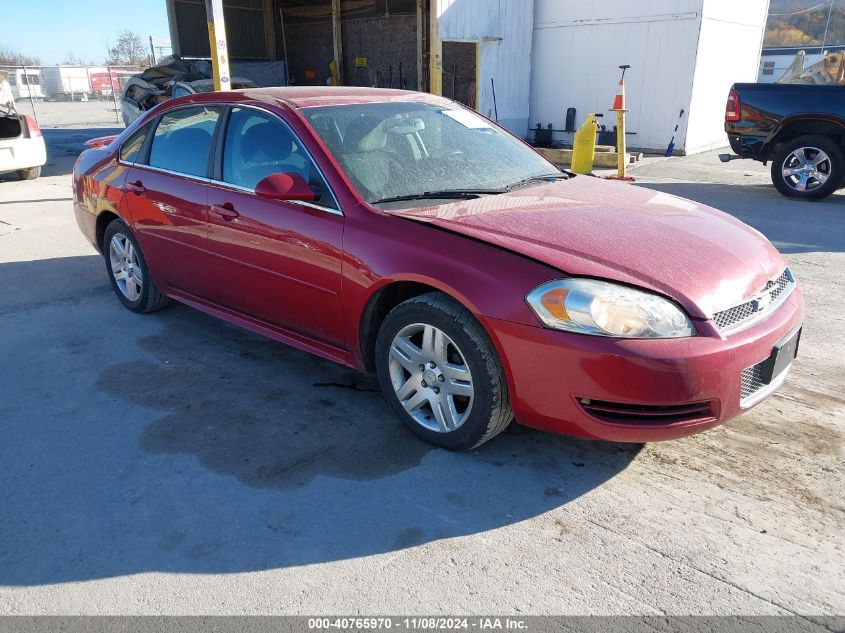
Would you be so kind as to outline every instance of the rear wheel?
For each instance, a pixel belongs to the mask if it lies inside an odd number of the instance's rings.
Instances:
[[[106,267],[114,292],[125,307],[134,312],[145,313],[157,311],[169,305],[170,299],[159,292],[157,287],[149,272],[139,244],[127,225],[121,220],[115,219],[106,228],[103,243],[104,256]]]
[[[771,175],[773,183],[780,193],[788,197],[812,201],[820,200],[828,196],[841,186],[845,178],[845,157],[839,145],[830,138],[819,135],[807,135],[792,140],[781,147],[773,159],[771,167]]]
[[[444,294],[435,292],[410,299],[393,309],[382,324],[376,342],[376,370],[383,393],[396,414],[413,432],[430,443],[452,450],[467,450],[487,442],[505,429],[513,418],[504,371],[493,344],[481,326],[465,308]]]
[[[36,179],[40,176],[41,170],[41,166],[37,166],[17,171],[17,174],[21,180],[32,180]]]

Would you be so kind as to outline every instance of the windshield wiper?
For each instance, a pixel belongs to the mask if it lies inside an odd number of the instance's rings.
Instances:
[[[432,199],[471,199],[478,198],[485,195],[492,195],[506,193],[509,189],[452,189],[448,190],[434,191],[390,197],[377,200],[370,203],[375,205],[386,203],[405,201]]]
[[[547,174],[534,176],[526,178],[511,184],[507,187],[507,191],[511,191],[522,186],[536,182],[563,179],[561,180],[569,179],[570,176],[564,172],[556,172]]]

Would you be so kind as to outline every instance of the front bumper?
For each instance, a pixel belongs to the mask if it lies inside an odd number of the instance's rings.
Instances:
[[[698,322],[700,336],[681,339],[651,340],[624,340],[574,334],[509,322],[482,318],[482,322],[492,335],[505,364],[516,420],[525,425],[562,434],[613,441],[642,442],[672,439],[689,435],[722,423],[746,410],[740,404],[743,371],[768,358],[774,346],[803,322],[803,299],[799,286],[788,299],[766,319],[749,328],[725,337],[719,334],[710,322]],[[581,403],[583,399],[648,407],[665,407],[708,402],[713,414],[696,419],[664,422],[610,422],[590,415]]]

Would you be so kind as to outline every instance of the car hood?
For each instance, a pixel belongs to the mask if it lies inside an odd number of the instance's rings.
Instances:
[[[727,214],[701,204],[666,193],[584,176],[498,195],[428,207],[386,210],[388,214],[421,221],[527,256],[571,275],[591,276],[646,287],[679,301],[693,318],[710,318],[715,312],[739,304],[762,289],[768,280],[777,277],[786,265],[781,255],[761,233]]]

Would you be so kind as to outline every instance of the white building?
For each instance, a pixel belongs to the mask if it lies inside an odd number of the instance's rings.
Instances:
[[[520,136],[526,135],[529,121],[530,70],[531,62],[534,0],[437,0],[437,27],[440,40],[444,42],[443,65],[444,74],[449,75],[449,42],[468,42],[476,44],[477,110],[490,118],[497,118],[498,122]],[[444,94],[451,97],[448,90],[448,77],[444,77]]]
[[[816,47],[810,46],[808,47],[768,47],[763,49],[761,55],[757,83],[772,83],[778,80],[792,65],[798,52],[802,50],[805,52],[805,69],[821,61],[824,51],[831,53],[845,50],[845,46],[836,46]]]
[[[626,76],[629,146],[662,151],[667,146],[681,109],[686,110],[676,143],[676,152],[695,153],[727,145],[723,126],[725,102],[731,83],[756,81],[769,0],[745,0],[733,3],[727,0],[535,0],[531,66],[530,125],[552,123],[554,129],[562,129],[566,108],[575,107],[579,124],[589,112],[605,113],[604,124],[612,129],[615,115],[607,112],[613,102],[622,63],[632,65]],[[570,135],[556,134],[567,141]]]
[[[616,118],[610,112],[622,64],[632,65],[627,77],[629,147],[664,151],[682,108],[686,112],[676,142],[676,152],[693,153],[727,145],[723,124],[725,100],[731,83],[756,81],[769,0],[384,0],[351,3],[326,0],[223,0],[227,12],[227,28],[230,59],[270,60],[285,59],[291,84],[324,85],[329,78],[329,61],[337,59],[341,84],[426,89],[464,102],[523,137],[537,124],[563,130],[567,108],[576,108],[576,128],[590,112],[605,113],[604,124],[612,129]],[[195,0],[166,0],[175,52],[189,56],[208,56],[208,38],[203,5]],[[555,132],[555,140],[571,141],[571,133]]]

